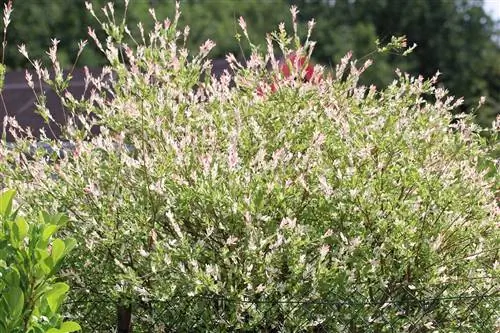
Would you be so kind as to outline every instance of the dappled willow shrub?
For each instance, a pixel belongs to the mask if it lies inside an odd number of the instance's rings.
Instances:
[[[107,41],[94,40],[110,61],[100,77],[87,76],[94,89],[87,100],[78,100],[61,90],[62,102],[71,110],[86,110],[95,116],[75,112],[74,117],[86,126],[76,126],[76,120],[67,123],[62,140],[73,142],[74,150],[56,162],[24,158],[21,150],[1,148],[1,155],[19,163],[0,166],[4,184],[16,190],[30,208],[47,207],[67,211],[73,219],[70,228],[79,245],[64,273],[74,286],[66,312],[90,330],[114,326],[115,305],[132,306],[136,331],[160,331],[162,327],[223,331],[237,330],[359,332],[421,332],[435,328],[445,332],[483,332],[495,330],[497,299],[490,296],[498,292],[498,208],[495,198],[495,180],[487,176],[486,167],[493,167],[486,148],[467,116],[452,121],[450,114],[461,102],[436,85],[437,77],[426,79],[396,72],[394,83],[383,89],[358,85],[358,79],[370,62],[360,66],[347,55],[330,74],[317,65],[313,73],[322,79],[301,80],[303,66],[290,64],[290,74],[282,75],[275,53],[309,55],[314,44],[308,39],[300,45],[296,32],[290,37],[282,27],[268,38],[267,54],[254,50],[243,67],[231,54],[227,57],[232,69],[219,78],[210,77],[208,54],[213,44],[208,40],[193,57],[182,46],[189,30],[177,31],[178,13],[173,21],[155,21],[154,31],[131,34],[124,24],[104,23]],[[64,88],[66,77],[56,75],[52,86]],[[49,53],[57,73],[56,42]],[[92,136],[90,128],[99,125],[102,133]],[[42,81],[45,71],[35,63]],[[63,141],[54,141],[49,143],[57,149]],[[106,7],[106,16],[112,16],[111,7]],[[245,21],[239,23],[246,36]]]

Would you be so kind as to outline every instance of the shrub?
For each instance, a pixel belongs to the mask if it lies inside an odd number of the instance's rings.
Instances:
[[[274,54],[276,46],[285,55],[296,54],[308,57],[314,44],[308,39],[301,45],[296,32],[290,37],[282,27],[269,37],[266,55],[255,49],[244,66],[228,55],[232,70],[219,78],[209,77],[210,62],[206,58],[212,43],[201,45],[199,54],[191,57],[182,46],[189,30],[177,31],[177,18],[160,22],[153,16],[155,27],[148,35],[140,29],[130,44],[123,43],[130,29],[111,20],[102,25],[108,36],[105,43],[94,40],[110,61],[100,77],[87,76],[94,87],[87,99],[78,100],[65,92],[66,82],[56,58],[57,42],[49,52],[56,72],[51,84],[60,94],[62,102],[72,113],[61,140],[48,142],[57,152],[65,140],[74,144],[74,152],[61,158],[39,154],[26,159],[26,146],[34,140],[26,131],[14,150],[1,147],[3,183],[19,191],[21,199],[34,209],[48,205],[68,212],[74,221],[69,227],[78,244],[65,271],[75,289],[74,301],[66,309],[91,331],[111,329],[115,323],[115,310],[135,313],[135,331],[188,330],[237,331],[422,332],[435,328],[443,332],[493,332],[497,321],[498,255],[498,206],[495,200],[496,179],[487,176],[483,165],[492,164],[487,148],[467,116],[454,121],[450,114],[461,102],[436,85],[437,78],[414,77],[398,72],[393,83],[385,89],[358,85],[359,78],[370,62],[360,66],[347,55],[332,73],[319,80],[296,80],[302,73],[282,76]],[[274,83],[274,93],[262,91],[263,81]],[[41,81],[45,72],[34,62]],[[111,5],[106,8],[106,16],[112,16]],[[239,22],[246,37],[245,21]],[[11,121],[11,129],[23,132]],[[98,125],[100,135],[90,133]],[[41,104],[40,112],[50,114]],[[270,62],[274,75],[266,69]],[[324,71],[318,65],[313,73]]]
[[[0,292],[2,296],[0,300],[0,332],[18,333],[25,332],[33,332],[62,333],[78,331],[80,327],[77,323],[69,321],[63,321],[60,312],[60,307],[69,288],[67,284],[62,282],[57,282],[55,275],[58,271],[65,257],[75,244],[74,240],[70,238],[64,239],[54,238],[53,234],[66,224],[67,218],[61,214],[53,215],[41,212],[38,219],[35,223],[30,223],[16,210],[12,210],[14,191],[9,190],[0,194],[0,219],[1,223],[0,236]]]

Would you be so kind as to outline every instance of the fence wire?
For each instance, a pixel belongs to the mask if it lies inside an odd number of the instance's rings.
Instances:
[[[280,297],[264,296],[249,298],[242,297],[234,298],[211,295],[198,295],[194,296],[180,295],[173,296],[166,300],[145,300],[130,303],[132,330],[118,330],[117,304],[106,295],[100,294],[89,294],[84,297],[70,301],[66,304],[66,312],[71,319],[79,321],[85,332],[153,332],[350,332],[407,332],[411,333],[430,332],[497,332],[500,327],[500,296],[497,280],[492,280],[490,286],[479,290],[471,288],[460,294],[452,294],[453,285],[444,285],[439,292],[427,297],[425,290],[417,290],[409,286],[402,286],[396,290],[381,288],[371,291],[369,295],[356,291],[341,295],[333,291],[326,297],[319,299],[303,295],[299,297]]]

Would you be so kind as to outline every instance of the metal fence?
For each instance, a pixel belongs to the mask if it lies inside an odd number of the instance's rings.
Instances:
[[[427,332],[497,332],[500,319],[500,296],[497,281],[493,280],[490,287],[481,290],[469,289],[460,294],[446,293],[452,286],[444,286],[439,294],[432,297],[425,297],[425,291],[403,286],[395,292],[390,292],[382,287],[368,296],[354,291],[347,296],[331,294],[327,299],[310,299],[306,296],[298,298],[284,298],[261,297],[250,299],[237,299],[213,296],[177,296],[161,301],[142,301],[119,306],[105,295],[91,295],[92,301],[88,297],[66,303],[68,313],[80,313],[77,317],[72,319],[79,321],[85,332],[272,332],[406,332],[414,333]]]

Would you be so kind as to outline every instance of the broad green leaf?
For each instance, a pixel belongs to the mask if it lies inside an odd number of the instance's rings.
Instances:
[[[65,248],[66,250],[65,242],[60,239],[55,239],[52,243],[51,257],[52,257],[54,264],[57,264],[61,258],[65,255]]]
[[[51,268],[43,261],[40,261],[39,263],[34,266],[34,275],[37,279],[41,279],[43,278],[51,272]]]
[[[23,217],[18,217],[15,221],[13,225],[14,233],[16,237],[19,241],[22,241],[26,236],[29,230],[29,227],[27,223]]]
[[[49,256],[42,262],[46,265],[41,267],[44,269],[45,274],[50,274],[54,269],[56,265],[56,261],[55,263],[53,256]]]
[[[53,224],[49,225],[46,225],[42,233],[42,241],[40,244],[40,246],[46,247],[46,246],[48,243],[49,238],[57,231],[59,227],[57,225]]]
[[[63,322],[60,327],[59,332],[64,333],[73,332],[81,330],[81,328],[79,324],[75,322],[69,321],[65,322]]]
[[[35,257],[34,259],[38,262],[40,262],[44,260],[48,257],[49,257],[48,246],[44,246],[46,247],[35,249]]]
[[[8,217],[11,213],[12,207],[13,198],[15,194],[15,190],[7,190],[0,194],[0,215],[4,217]]]
[[[3,292],[3,297],[7,305],[10,317],[14,320],[18,319],[22,312],[24,304],[24,295],[20,287],[16,286],[12,286],[8,288],[8,290]]]
[[[4,281],[10,286],[18,286],[20,283],[20,275],[17,269],[17,268],[11,266],[9,269],[8,273],[5,274]]]
[[[14,223],[13,221],[9,219],[4,224],[4,229],[7,233],[9,236],[9,240],[8,238],[9,244],[9,245],[17,249],[19,246],[19,240],[14,229],[15,229]]]
[[[62,331],[56,328],[50,328],[50,329],[45,332],[47,333],[61,333]]]
[[[59,283],[55,283],[47,292],[45,296],[46,298],[51,311],[56,312],[62,303],[64,299],[65,293],[69,290],[69,286],[66,284],[61,282]]]
[[[52,257],[51,257],[47,248],[46,246],[46,248],[42,248],[38,249],[35,250],[36,256],[35,270],[35,274],[37,278],[41,278],[48,274],[52,271],[53,266],[54,266]]]

